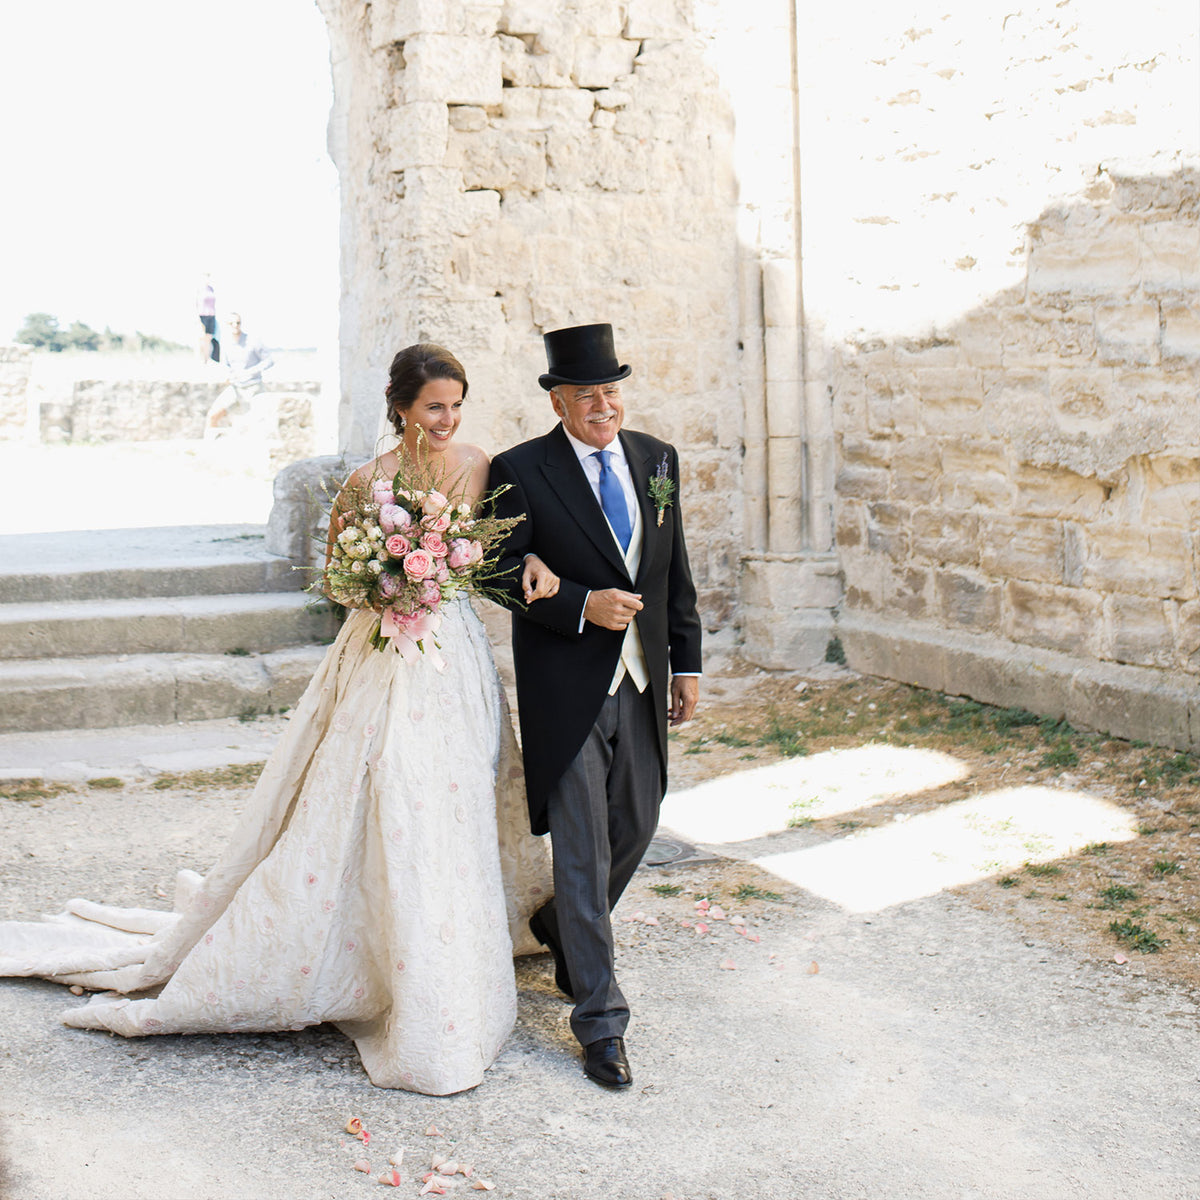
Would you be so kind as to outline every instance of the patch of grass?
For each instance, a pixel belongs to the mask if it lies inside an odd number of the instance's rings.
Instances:
[[[1065,768],[1077,766],[1079,762],[1078,754],[1068,737],[1062,737],[1057,740],[1051,749],[1042,755],[1038,765],[1042,767],[1059,768]]]
[[[1061,867],[1051,863],[1026,863],[1024,868],[1028,874],[1036,876],[1051,876],[1063,873]]]
[[[1141,823],[1136,828],[1136,832],[1141,836],[1150,836],[1158,831],[1157,826]]]
[[[801,738],[802,729],[800,723],[795,717],[785,718],[775,709],[770,709],[768,715],[767,728],[760,738],[758,745],[773,748],[786,757],[797,757],[806,756],[809,752],[809,748]]]
[[[242,647],[236,647],[226,651],[225,654],[229,656],[240,657],[247,657],[251,655],[251,651]]]
[[[0,798],[23,802],[37,802],[67,793],[75,791],[74,787],[65,784],[49,782],[39,779],[13,779],[0,782]]]
[[[739,755],[738,761],[756,761],[758,756],[753,753]]]
[[[783,901],[782,894],[769,890],[760,888],[752,884],[742,883],[731,893],[735,899],[743,901],[753,899],[773,901]]]
[[[1010,730],[1035,725],[1039,723],[1039,717],[1035,714],[1024,708],[995,709],[991,715],[992,726],[999,731]]]
[[[721,731],[713,734],[710,740],[719,744],[735,748],[744,748],[754,744],[750,740],[725,731]]]
[[[1015,886],[1019,882],[1014,876],[1003,876],[997,882],[1001,888],[1009,889]]]
[[[849,831],[856,829],[863,825],[863,822],[858,820],[841,820],[837,822],[837,829]]]
[[[197,770],[180,774],[166,773],[156,778],[152,786],[157,790],[179,789],[200,790],[209,788],[246,786],[256,782],[265,764],[258,763],[233,764],[213,769]]]
[[[789,817],[787,821],[787,828],[792,829],[802,828],[810,826],[815,823],[815,818],[807,815],[797,814]]]
[[[1104,902],[1103,906],[1110,908],[1115,907],[1120,903],[1137,899],[1137,890],[1122,884],[1114,884],[1101,889],[1099,894]]]
[[[649,889],[661,897],[673,897],[679,895],[683,889],[681,885],[667,883],[651,884]]]
[[[1088,843],[1082,848],[1081,853],[1091,855],[1101,856],[1107,854],[1111,848],[1109,843],[1105,842]]]
[[[1161,876],[1178,874],[1181,870],[1181,866],[1178,862],[1167,860],[1157,860],[1153,866],[1153,871],[1157,874]]]
[[[683,752],[686,755],[696,755],[709,752],[709,747],[705,744],[706,739],[700,738],[687,746]]]
[[[1137,952],[1144,954],[1156,953],[1169,943],[1155,932],[1128,919],[1121,921],[1112,920],[1108,929],[1121,941]]]
[[[1068,894],[1058,894],[1053,897],[1053,900],[1060,902],[1067,902],[1070,898]]]
[[[844,648],[839,638],[835,637],[828,640],[824,658],[825,662],[839,664],[844,664],[846,660]]]
[[[98,777],[87,781],[89,787],[96,789],[119,789],[125,786],[124,781],[116,777]]]

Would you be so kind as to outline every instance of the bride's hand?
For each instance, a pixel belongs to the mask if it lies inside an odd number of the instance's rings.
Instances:
[[[536,555],[532,554],[526,557],[522,578],[522,586],[526,603],[532,603],[536,600],[554,596],[559,589],[560,578]]]

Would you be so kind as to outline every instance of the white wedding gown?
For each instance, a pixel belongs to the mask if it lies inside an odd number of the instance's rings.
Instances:
[[[351,614],[294,712],[225,851],[205,878],[181,871],[174,914],[72,901],[66,913],[41,922],[0,923],[0,975],[38,976],[109,992],[64,1013],[65,1024],[132,1035],[294,1030],[329,1020],[353,1038],[373,1084],[441,1095],[477,1086],[513,1027],[517,1011],[512,954],[538,952],[526,919],[551,893],[548,848],[529,831],[520,760],[501,686],[482,624],[464,599],[444,605],[439,641],[445,666],[439,673],[431,657],[375,651],[369,637],[378,620],[368,611]]]

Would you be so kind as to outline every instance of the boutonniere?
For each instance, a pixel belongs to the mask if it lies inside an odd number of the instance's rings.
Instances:
[[[650,477],[648,489],[650,497],[655,505],[657,513],[657,524],[660,528],[663,522],[665,508],[671,504],[675,488],[675,483],[668,473],[668,456],[664,453],[655,473]]]

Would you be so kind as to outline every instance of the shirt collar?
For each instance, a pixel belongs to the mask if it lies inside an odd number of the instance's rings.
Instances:
[[[588,459],[595,453],[597,448],[581,441],[569,432],[564,425],[562,429],[569,442],[577,455],[581,463]],[[626,463],[626,456],[619,435],[604,449],[611,451],[612,457],[609,462],[614,465]]]

